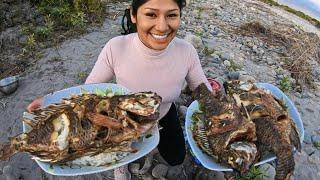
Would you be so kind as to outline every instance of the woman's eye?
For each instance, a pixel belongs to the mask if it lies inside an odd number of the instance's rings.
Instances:
[[[156,14],[152,13],[146,13],[146,16],[151,17],[156,17]]]
[[[177,17],[178,17],[178,14],[169,14],[168,17],[172,18]]]

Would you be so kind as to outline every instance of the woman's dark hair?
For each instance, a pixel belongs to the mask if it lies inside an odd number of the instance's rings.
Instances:
[[[131,9],[126,9],[122,19],[122,29],[124,30],[123,35],[132,33],[137,32],[136,28],[136,24],[132,23],[131,19],[130,10]],[[150,0],[133,0],[131,6],[132,11],[132,15],[136,16],[137,14],[138,8],[148,1]],[[181,13],[182,9],[186,6],[186,0],[174,0],[177,4]],[[125,26],[125,22],[126,20],[126,24]]]

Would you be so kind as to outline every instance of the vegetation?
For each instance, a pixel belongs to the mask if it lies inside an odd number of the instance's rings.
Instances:
[[[319,150],[320,150],[320,142],[314,142],[313,144],[315,145],[313,146]]]
[[[320,28],[320,21],[318,21],[318,20],[307,15],[302,12],[291,8],[285,5],[282,5],[273,0],[259,0],[270,5],[275,6],[282,8],[287,11],[296,15],[310,22],[316,26],[316,27]]]
[[[216,51],[213,49],[211,49],[207,46],[206,45],[202,51],[203,54],[207,57],[214,53]]]
[[[36,7],[36,11],[33,16],[34,16],[32,23],[24,25],[22,32],[27,37],[24,43],[22,43],[22,56],[32,56],[35,54],[33,52],[40,46],[46,46],[40,43],[43,42],[49,43],[47,41],[59,42],[66,36],[82,33],[84,32],[88,25],[93,25],[102,24],[104,19],[105,11],[105,7],[102,0],[30,0],[31,4]]]
[[[31,0],[32,3],[37,6],[37,8],[41,14],[52,19],[53,24],[55,29],[63,29],[80,28],[84,27],[88,23],[100,23],[104,17],[103,17],[105,10],[101,0]]]
[[[230,64],[231,65],[226,68],[230,71],[233,72],[243,69],[241,68],[243,67],[239,64],[235,63],[235,61],[233,60],[229,60]]]
[[[290,81],[290,77],[286,76],[285,77],[281,79],[280,84],[280,89],[284,92],[288,92],[292,90],[292,85]]]
[[[246,176],[240,178],[240,180],[261,180],[265,179],[269,177],[266,173],[265,170],[258,168],[254,166],[252,166],[249,171],[246,175]]]

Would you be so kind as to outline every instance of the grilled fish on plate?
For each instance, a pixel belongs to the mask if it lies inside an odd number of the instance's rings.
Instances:
[[[202,164],[209,169],[221,171],[233,171],[228,166],[235,169],[243,174],[247,172],[250,166],[254,164],[258,165],[272,160],[276,157],[270,157],[263,156],[269,152],[275,154],[278,158],[278,164],[276,168],[276,179],[286,179],[292,174],[294,167],[293,151],[294,147],[299,151],[303,136],[303,127],[300,117],[291,101],[277,88],[269,84],[261,83],[257,84],[245,83],[237,81],[232,81],[224,84],[226,92],[221,93],[217,96],[213,96],[211,92],[207,90],[204,84],[200,85],[194,92],[194,97],[199,101],[194,101],[189,107],[187,112],[186,121],[187,138],[194,153]]]
[[[157,144],[159,140],[157,129],[158,110],[161,102],[161,97],[152,92],[143,92],[128,94],[128,90],[118,85],[105,83],[97,84],[85,85],[62,90],[45,97],[45,107],[37,110],[31,114],[27,113],[24,118],[24,133],[10,139],[10,142],[6,143],[0,145],[0,159],[5,160],[17,152],[26,152],[32,155],[42,169],[51,174],[69,176],[93,173],[99,172],[115,168],[135,160],[152,150]],[[103,93],[107,88],[110,92],[103,96],[92,93]],[[152,133],[150,138],[143,137],[144,135]],[[124,95],[113,95],[123,91]]]

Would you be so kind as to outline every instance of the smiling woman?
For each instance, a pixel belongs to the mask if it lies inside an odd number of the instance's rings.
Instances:
[[[126,10],[124,16],[127,20],[127,28],[124,28],[124,20],[122,25],[125,31],[124,36],[115,37],[109,41],[102,51],[92,71],[86,81],[86,83],[93,83],[106,82],[110,80],[115,76],[117,83],[123,85],[133,92],[140,91],[150,91],[157,92],[162,98],[162,102],[160,106],[160,114],[159,123],[162,128],[160,132],[160,141],[157,147],[161,156],[165,159],[168,164],[174,166],[183,163],[185,156],[185,142],[183,132],[178,119],[176,107],[173,102],[179,97],[184,84],[186,80],[191,90],[195,89],[197,86],[203,82],[211,89],[202,69],[199,58],[195,49],[190,43],[176,37],[181,21],[181,12],[186,3],[185,0],[133,0],[130,10]],[[130,174],[126,166],[114,170],[115,179],[130,179]]]
[[[110,81],[115,77],[117,83],[127,88],[132,92],[137,92],[150,91],[155,92],[162,97],[162,102],[159,108],[159,117],[158,121],[162,129],[159,133],[160,135],[160,141],[157,148],[161,156],[165,159],[168,164],[174,166],[183,163],[186,153],[184,136],[179,121],[176,108],[174,103],[179,97],[186,81],[192,91],[200,84],[205,83],[210,90],[211,88],[205,75],[204,75],[196,49],[189,43],[182,39],[176,37],[181,21],[181,12],[186,3],[186,0],[133,0],[130,10],[126,10],[125,16],[128,22],[124,35],[115,37],[109,40],[101,52],[95,65],[86,80],[85,84],[94,83],[102,83]],[[128,179],[131,177],[126,166],[115,170],[115,179]],[[36,107],[34,103],[29,107]]]

